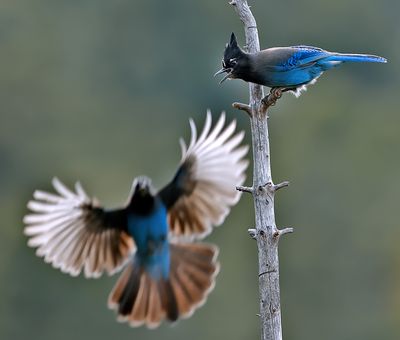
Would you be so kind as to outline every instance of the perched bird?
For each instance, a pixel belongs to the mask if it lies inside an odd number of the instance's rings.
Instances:
[[[293,92],[297,97],[305,90],[307,85],[313,84],[322,73],[345,62],[370,62],[387,63],[386,59],[378,56],[363,54],[344,54],[333,52],[329,52],[319,48],[304,45],[288,47],[278,47],[266,49],[256,53],[245,53],[238,45],[234,34],[232,32],[230,42],[226,46],[222,63],[222,69],[215,73],[215,76],[222,73],[227,73],[220,82],[221,83],[229,78],[236,78],[272,88],[272,92],[277,90],[282,92],[289,91]]]
[[[24,233],[29,237],[28,245],[37,248],[36,254],[62,271],[76,277],[83,269],[85,277],[99,277],[104,271],[111,275],[124,266],[126,267],[109,296],[108,303],[109,307],[117,310],[119,320],[129,322],[131,326],[145,325],[150,328],[156,328],[164,318],[171,321],[190,316],[197,307],[204,303],[214,284],[219,265],[216,259],[218,250],[212,245],[193,241],[203,238],[212,231],[212,227],[222,223],[233,205],[237,203],[240,193],[235,190],[235,185],[243,184],[248,161],[243,158],[248,150],[248,146],[239,146],[245,132],[235,133],[236,121],[231,122],[225,129],[225,114],[221,115],[213,130],[211,115],[208,111],[203,130],[198,138],[195,123],[190,119],[191,139],[188,147],[181,138],[182,158],[177,171],[171,182],[156,193],[148,176],[137,177],[133,182],[130,196],[125,206],[119,209],[107,210],[100,206],[96,199],[90,199],[78,181],[75,186],[75,192],[69,189],[56,178],[52,182],[57,194],[40,191],[34,191],[34,199],[27,204],[32,213],[24,217],[25,228]]]

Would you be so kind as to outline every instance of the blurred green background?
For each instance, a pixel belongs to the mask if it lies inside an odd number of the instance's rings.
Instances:
[[[180,158],[178,136],[189,137],[188,116],[203,124],[206,108],[212,108],[215,119],[224,108],[230,119],[237,119],[240,127],[246,130],[246,142],[250,143],[248,120],[244,113],[231,109],[232,101],[248,101],[247,84],[234,80],[221,86],[211,76],[219,68],[223,50],[232,30],[244,44],[242,24],[226,1],[205,0],[201,1],[1,0],[0,5],[0,250],[0,339],[192,339],[259,339],[256,247],[245,231],[254,223],[251,197],[244,196],[221,227],[207,239],[219,245],[222,268],[216,286],[207,303],[189,319],[151,331],[116,323],[113,313],[106,306],[106,299],[116,277],[93,280],[69,277],[47,265],[26,246],[22,222],[26,204],[35,188],[50,189],[50,179],[55,175],[70,184],[79,179],[87,190],[109,208],[124,203],[134,176],[149,174],[158,188],[170,179]],[[262,47],[308,44],[334,51],[372,53],[388,57],[389,64],[348,64],[326,74],[299,99],[287,94],[271,111],[270,130],[274,181],[291,180],[290,188],[278,194],[276,207],[277,223],[281,226],[294,226],[296,231],[281,242],[280,251],[283,328],[285,340],[400,339],[400,269],[399,226],[400,120],[398,99],[400,86],[400,4],[399,0],[273,1],[251,1],[258,23]]]

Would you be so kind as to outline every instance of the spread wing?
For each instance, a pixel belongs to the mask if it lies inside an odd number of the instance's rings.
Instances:
[[[245,177],[245,171],[249,162],[243,158],[248,150],[248,146],[239,146],[244,136],[244,131],[234,134],[237,122],[233,121],[224,129],[225,115],[221,115],[215,126],[211,131],[211,114],[208,110],[204,127],[198,139],[197,132],[194,122],[190,119],[191,135],[191,140],[188,148],[183,140],[181,140],[182,156],[181,163],[173,180],[158,193],[168,210],[169,225],[172,235],[199,239],[204,237],[211,232],[213,226],[217,226],[222,223],[233,205],[239,200],[240,194],[234,186],[243,184]]]
[[[34,199],[28,203],[28,208],[33,212],[24,217],[25,228],[24,232],[29,238],[28,245],[37,249],[36,254],[55,267],[76,277],[83,270],[86,277],[98,277],[105,271],[110,275],[119,269],[134,249],[133,239],[126,233],[127,227],[127,219],[125,209],[106,211],[96,203],[94,199],[90,199],[78,181],[74,192],[69,189],[55,177],[52,182],[57,194],[53,194],[41,191],[34,191]]]

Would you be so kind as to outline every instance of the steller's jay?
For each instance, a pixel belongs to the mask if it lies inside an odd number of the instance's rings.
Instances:
[[[223,222],[231,207],[239,201],[240,193],[235,190],[235,185],[243,184],[248,161],[243,158],[248,150],[248,146],[239,146],[244,136],[244,131],[235,134],[236,122],[231,122],[224,130],[225,114],[221,115],[215,127],[211,130],[211,115],[208,111],[203,131],[198,138],[195,123],[190,119],[191,137],[189,147],[181,138],[182,159],[173,180],[156,193],[148,177],[140,176],[133,181],[130,197],[122,209],[106,210],[94,199],[89,198],[78,181],[75,185],[75,192],[70,190],[55,177],[52,182],[57,194],[40,191],[34,191],[34,199],[27,204],[32,213],[24,217],[25,228],[24,233],[29,237],[28,246],[37,247],[36,254],[62,271],[76,276],[83,270],[86,277],[98,277],[105,271],[110,275],[127,265],[109,296],[108,303],[109,307],[117,310],[119,320],[129,322],[131,326],[145,325],[150,328],[156,328],[164,318],[171,321],[190,316],[206,299],[213,287],[219,264],[216,259],[218,250],[214,245],[191,241],[204,238],[216,226]]]
[[[244,80],[244,81],[266,86],[271,88],[271,94],[275,95],[279,98],[282,92],[291,91],[298,97],[307,85],[315,83],[317,79],[323,72],[339,65],[344,62],[372,62],[387,63],[386,59],[378,56],[363,54],[344,54],[333,52],[329,52],[319,48],[304,45],[288,47],[278,47],[266,49],[256,53],[245,53],[238,45],[234,33],[232,33],[229,44],[226,45],[222,62],[222,69],[217,72],[215,76],[222,73],[227,73],[220,82],[221,83],[229,78],[236,78]]]

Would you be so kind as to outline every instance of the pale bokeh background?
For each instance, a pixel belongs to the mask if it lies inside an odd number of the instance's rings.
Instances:
[[[247,101],[247,85],[240,81],[227,82],[222,86],[211,76],[219,68],[224,46],[233,30],[242,45],[244,40],[241,22],[226,1],[204,0],[200,1],[4,0],[0,3],[0,211],[1,215],[0,236],[0,339],[98,339],[168,339],[257,339],[259,334],[256,248],[245,230],[254,223],[251,197],[244,196],[223,225],[207,239],[219,245],[222,268],[216,286],[207,303],[190,319],[152,331],[116,323],[113,313],[106,308],[106,298],[117,277],[94,280],[69,277],[47,265],[27,247],[21,220],[26,211],[25,205],[35,188],[50,189],[51,176],[56,175],[70,184],[79,178],[87,190],[108,206],[117,206],[125,201],[133,177],[142,174],[150,174],[158,188],[170,179],[180,158],[178,138],[189,135],[188,117],[193,116],[199,125],[204,121],[206,108],[211,108],[215,117],[225,108],[230,119],[236,118],[249,143],[248,119],[243,113],[230,109],[233,101]],[[262,47],[309,44],[335,51],[375,53],[389,58],[388,65],[369,64],[345,65],[322,76],[299,100],[287,94],[271,112],[270,131],[274,180],[291,180],[290,188],[279,193],[277,199],[277,220],[280,226],[294,226],[297,231],[280,242],[281,282],[284,336],[288,340],[355,340],[398,339],[400,335],[400,252],[399,248],[400,140],[399,90],[400,86],[400,2],[396,0],[276,1],[251,1],[258,23]]]

